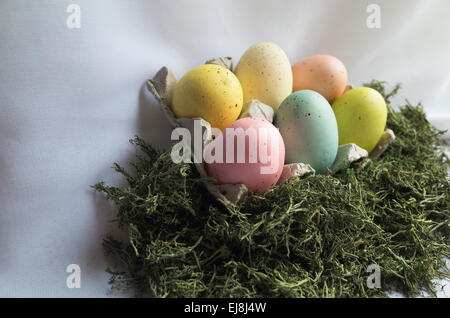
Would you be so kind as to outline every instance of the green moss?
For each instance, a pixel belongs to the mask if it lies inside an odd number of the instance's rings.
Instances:
[[[106,252],[122,260],[127,269],[124,273],[111,272],[112,288],[132,288],[138,296],[148,294],[159,297],[385,297],[389,289],[399,290],[412,297],[424,289],[434,295],[433,278],[450,277],[444,261],[449,257],[450,188],[448,176],[449,160],[442,148],[441,132],[430,125],[421,106],[406,104],[397,113],[390,106],[387,125],[398,137],[378,162],[366,158],[334,176],[324,175],[311,176],[304,179],[293,178],[263,195],[253,194],[242,204],[225,208],[207,192],[193,165],[172,163],[169,152],[159,153],[138,137],[130,141],[143,151],[133,164],[135,171],[129,172],[116,164],[115,169],[126,177],[129,185],[123,189],[99,183],[93,188],[104,193],[118,205],[117,225],[128,230],[130,239],[121,241],[109,236],[103,243]],[[367,268],[372,263],[381,267],[382,289],[371,289],[366,286]],[[397,92],[399,85],[387,93],[384,83],[374,81],[368,85],[380,91],[387,100]]]

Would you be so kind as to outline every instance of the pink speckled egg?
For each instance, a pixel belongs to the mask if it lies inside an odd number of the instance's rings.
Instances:
[[[205,148],[204,158],[208,175],[217,179],[219,184],[245,184],[249,190],[260,193],[263,193],[275,186],[281,175],[283,169],[285,156],[285,146],[282,138],[277,128],[268,121],[260,118],[244,118],[236,121],[226,127],[218,137]]]

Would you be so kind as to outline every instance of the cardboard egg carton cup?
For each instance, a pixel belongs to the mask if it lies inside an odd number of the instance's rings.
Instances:
[[[164,66],[156,74],[153,78],[147,81],[147,87],[159,103],[161,109],[167,118],[169,122],[174,128],[180,127],[187,128],[193,135],[194,124],[196,120],[200,120],[201,122],[203,136],[210,136],[203,140],[203,149],[213,140],[211,130],[211,124],[202,118],[176,118],[171,109],[171,105],[172,95],[177,82],[173,73],[169,68]],[[367,151],[352,143],[339,146],[335,161],[328,171],[333,174],[347,167],[352,163],[368,157],[374,160],[378,159],[394,140],[395,136],[392,130],[387,129],[382,136],[378,144],[370,154]],[[206,189],[218,200],[224,205],[237,204],[245,198],[249,190],[244,184],[214,184],[210,182],[204,182]],[[273,108],[257,100],[253,100],[243,107],[244,111],[240,114],[239,118],[251,117],[256,118],[261,118],[273,122],[274,114]],[[293,163],[284,165],[283,171],[277,184],[281,184],[293,177],[306,177],[315,174],[315,170],[308,164],[302,163]],[[231,57],[219,57],[207,61],[205,64],[214,64],[222,66],[232,71],[233,63]],[[191,155],[196,168],[202,178],[209,178],[204,164],[199,158],[195,158],[195,152],[191,150]],[[350,85],[345,90],[353,89]]]

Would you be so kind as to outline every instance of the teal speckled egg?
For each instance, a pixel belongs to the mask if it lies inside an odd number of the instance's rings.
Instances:
[[[300,90],[289,95],[281,104],[276,114],[274,121],[274,125],[279,128],[285,144],[285,163],[303,163],[310,164],[316,171],[316,173],[324,173],[333,163],[336,157],[338,146],[338,131],[337,122],[333,111],[329,103],[323,96],[316,92],[311,90]]]

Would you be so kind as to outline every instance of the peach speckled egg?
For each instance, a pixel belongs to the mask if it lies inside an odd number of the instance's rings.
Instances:
[[[347,84],[347,71],[343,63],[338,59],[329,55],[315,55],[302,59],[292,67],[293,75],[293,92],[306,89],[314,90],[325,97],[330,104],[343,94]]]
[[[245,184],[249,190],[260,193],[263,193],[275,186],[282,173],[285,157],[285,148],[283,140],[277,128],[268,121],[260,118],[244,118],[238,120],[231,124],[213,141],[205,148],[204,156],[208,175],[217,179],[219,184]]]

